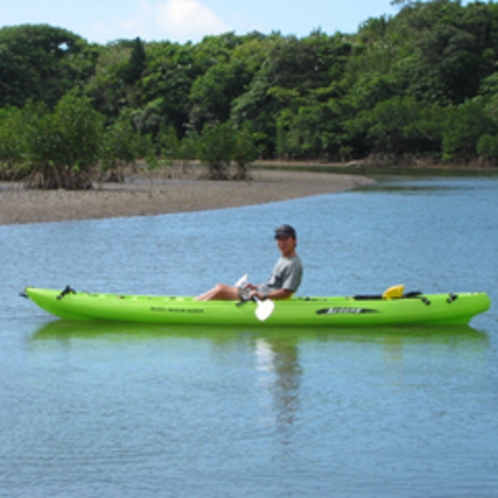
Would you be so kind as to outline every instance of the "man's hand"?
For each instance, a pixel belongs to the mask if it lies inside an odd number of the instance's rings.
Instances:
[[[249,295],[250,299],[252,299],[256,298],[260,300],[263,300],[267,298],[268,297],[260,293],[256,290],[255,289],[251,291]]]

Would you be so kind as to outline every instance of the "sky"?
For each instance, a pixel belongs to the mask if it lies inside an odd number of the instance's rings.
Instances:
[[[103,44],[122,38],[130,39],[139,37],[146,41],[159,41],[166,40],[182,43],[189,41],[197,43],[206,35],[217,35],[231,30],[240,35],[256,30],[264,34],[276,31],[283,35],[308,36],[315,28],[332,35],[337,31],[348,33],[356,32],[360,24],[369,18],[384,15],[395,15],[399,9],[390,5],[390,0],[82,0],[0,0],[0,27],[24,24],[45,24],[66,29],[92,42]]]
[[[306,36],[318,28],[330,35],[338,31],[345,33],[355,33],[360,25],[370,17],[391,16],[399,12],[399,7],[392,6],[390,0],[81,0],[0,0],[0,27],[24,24],[45,24],[66,29],[92,42],[103,44],[124,38],[131,39],[138,37],[146,41],[200,42],[205,35],[216,35],[230,31],[242,35],[255,30],[265,34],[275,31],[285,35]]]

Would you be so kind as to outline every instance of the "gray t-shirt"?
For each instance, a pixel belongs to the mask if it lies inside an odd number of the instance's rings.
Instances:
[[[266,294],[276,290],[283,289],[293,292],[296,292],[301,282],[303,271],[303,267],[300,259],[298,255],[290,257],[280,257],[277,262],[268,281],[258,286],[258,292]]]

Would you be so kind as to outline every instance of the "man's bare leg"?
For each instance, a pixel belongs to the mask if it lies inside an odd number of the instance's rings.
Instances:
[[[211,300],[232,300],[236,301],[239,300],[239,289],[235,287],[222,284],[217,284],[214,288],[199,296],[195,299],[200,301]]]

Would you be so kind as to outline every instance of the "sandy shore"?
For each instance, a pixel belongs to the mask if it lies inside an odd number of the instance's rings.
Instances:
[[[94,190],[84,191],[67,191],[63,190],[43,191],[24,188],[23,184],[13,183],[0,183],[0,224],[9,224],[135,216],[225,208],[265,203],[347,190],[372,183],[371,179],[355,175],[294,171],[258,170],[253,171],[253,180],[249,182],[198,180],[198,172],[193,170],[185,174],[176,173],[172,179],[165,175],[154,178],[152,184],[147,178],[136,175],[127,179],[125,183],[104,183]]]

